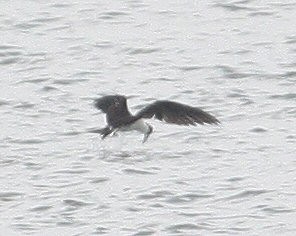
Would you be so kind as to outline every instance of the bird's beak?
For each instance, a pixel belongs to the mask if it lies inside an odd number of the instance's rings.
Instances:
[[[143,140],[142,143],[145,143],[148,139],[148,138],[150,135],[150,133],[146,133],[148,134],[144,134]]]

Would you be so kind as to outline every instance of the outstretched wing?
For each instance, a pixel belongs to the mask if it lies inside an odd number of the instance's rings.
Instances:
[[[126,107],[126,99],[124,96],[120,95],[108,95],[95,100],[94,105],[96,108],[104,112],[105,113],[107,113],[109,108],[112,106],[121,107]]]
[[[206,112],[199,108],[192,107],[187,105],[175,102],[169,101],[157,101],[145,107],[136,114],[136,118],[152,118],[154,117],[159,120],[163,120],[169,123],[172,123],[180,125],[196,125],[196,123],[201,124],[207,123],[208,124],[216,124],[220,123],[218,119]]]

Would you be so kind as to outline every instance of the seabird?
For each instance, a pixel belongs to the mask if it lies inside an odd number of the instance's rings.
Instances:
[[[110,134],[114,134],[118,131],[126,131],[135,130],[144,134],[143,143],[146,142],[149,136],[153,131],[153,127],[144,121],[144,119],[153,118],[173,124],[182,125],[191,125],[195,126],[197,124],[220,124],[219,120],[213,116],[199,108],[194,107],[172,101],[164,100],[158,100],[146,106],[134,115],[129,112],[127,105],[127,97],[120,95],[107,95],[109,96],[104,96],[95,100],[94,104],[96,108],[100,110],[104,113],[106,113],[107,123],[107,127],[94,131],[101,134],[102,140]]]

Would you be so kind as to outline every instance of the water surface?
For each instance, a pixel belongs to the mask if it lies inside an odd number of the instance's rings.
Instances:
[[[0,65],[1,69],[0,104],[1,124],[0,141],[0,209],[1,235],[233,235],[295,235],[295,189],[296,167],[295,156],[296,130],[295,126],[296,110],[296,50],[295,17],[296,5],[294,1],[279,3],[267,1],[168,1],[164,2],[135,0],[127,1],[52,1],[48,3],[28,0],[1,2],[0,25]],[[221,119],[221,126],[176,127],[151,121],[155,131],[146,144],[142,144],[140,135],[133,133],[101,141],[97,134],[85,133],[88,129],[104,126],[104,116],[93,108],[92,100],[102,95],[116,93],[132,96],[129,102],[132,112],[157,99],[171,99],[203,108]]]

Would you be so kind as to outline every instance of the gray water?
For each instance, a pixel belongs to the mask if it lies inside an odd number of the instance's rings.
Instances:
[[[0,113],[1,117],[0,150],[0,235],[252,235],[296,235],[296,154],[296,85],[296,5],[295,1],[222,1],[215,0],[205,1],[144,1],[140,0],[120,1],[57,1],[15,0],[0,2],[0,86]],[[93,108],[93,98],[115,93],[131,96],[129,103],[132,113],[156,99],[169,99],[201,107],[221,120],[221,126],[178,127],[151,120],[155,131],[146,144],[141,144],[142,136],[136,133],[125,134],[102,141],[99,136],[84,131],[104,126],[104,115]]]

